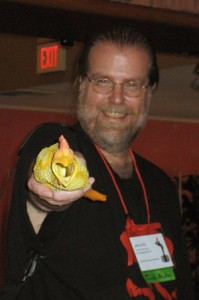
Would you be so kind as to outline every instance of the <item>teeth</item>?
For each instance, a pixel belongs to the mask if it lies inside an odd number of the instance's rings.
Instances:
[[[119,117],[123,117],[126,116],[122,113],[116,112],[106,112],[106,116],[107,114],[108,116],[117,118]]]

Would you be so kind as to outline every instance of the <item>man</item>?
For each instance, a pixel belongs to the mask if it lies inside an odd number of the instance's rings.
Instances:
[[[175,188],[168,177],[158,168],[131,151],[131,143],[145,123],[148,114],[152,93],[158,82],[158,72],[155,53],[147,40],[142,34],[129,27],[111,29],[94,37],[84,48],[79,64],[79,101],[77,114],[79,123],[72,127],[61,124],[44,124],[33,132],[22,149],[17,171],[10,215],[8,242],[8,256],[7,283],[17,288],[16,299],[48,299],[71,300],[82,299],[89,300],[166,299],[191,300],[192,296],[189,270],[186,252],[181,229],[181,219],[177,194]],[[35,181],[33,175],[30,178],[30,166],[41,149],[56,142],[61,134],[64,135],[72,149],[82,154],[85,160],[91,177],[87,189],[72,192],[52,190]],[[83,193],[92,186],[97,190],[107,195],[107,201],[103,203],[86,200]]]

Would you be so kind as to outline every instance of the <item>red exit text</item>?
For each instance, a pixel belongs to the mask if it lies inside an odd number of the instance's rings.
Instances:
[[[66,69],[65,60],[66,62],[66,49],[62,47],[59,43],[47,43],[49,44],[38,45],[37,48],[37,73],[45,73],[49,72],[62,71]]]
[[[40,50],[40,65],[41,69],[54,68],[56,68],[58,65],[58,49],[59,49],[58,45],[53,45],[55,46],[43,47]]]

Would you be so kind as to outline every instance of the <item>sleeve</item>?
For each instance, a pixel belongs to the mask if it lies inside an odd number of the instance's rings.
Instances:
[[[19,150],[19,156],[23,155],[25,150],[26,152],[31,151],[28,153],[34,156],[43,148],[49,146],[54,143],[58,142],[58,137],[63,134],[67,137],[66,138],[71,140],[70,136],[71,136],[72,131],[72,127],[69,126],[65,124],[59,123],[44,123],[37,126],[29,133],[24,142],[21,146]]]
[[[26,208],[26,200],[28,196],[27,180],[28,180],[30,166],[41,149],[52,144],[57,142],[60,135],[63,134],[66,138],[72,142],[74,134],[72,129],[67,125],[56,123],[46,123],[35,127],[26,139],[19,152],[19,159],[16,167],[13,192],[11,197],[11,201],[8,224],[7,235],[6,265],[6,280],[18,283],[21,282],[24,270],[29,259],[27,256],[28,248],[34,249],[38,246],[35,235],[30,223]],[[38,253],[42,249],[37,249]]]

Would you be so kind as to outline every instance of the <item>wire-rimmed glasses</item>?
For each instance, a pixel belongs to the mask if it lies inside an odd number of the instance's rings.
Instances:
[[[139,81],[131,81],[123,83],[116,83],[111,80],[107,78],[91,78],[88,76],[85,77],[89,80],[88,81],[92,83],[92,87],[93,89],[96,93],[107,94],[113,91],[114,86],[120,85],[122,90],[123,94],[128,97],[138,97],[141,95],[142,91],[146,89],[149,85],[147,84],[145,84]]]

